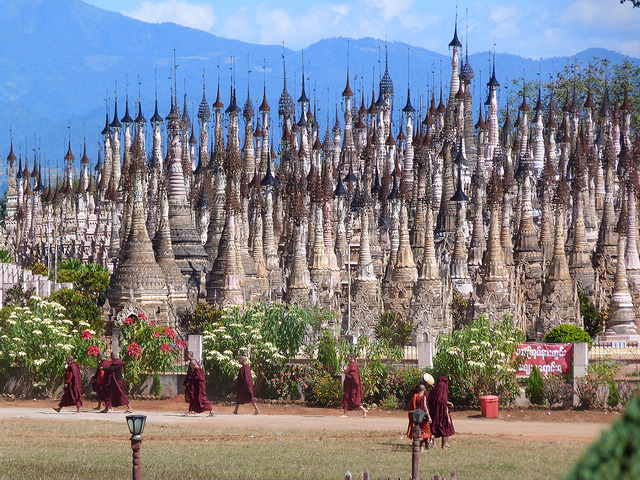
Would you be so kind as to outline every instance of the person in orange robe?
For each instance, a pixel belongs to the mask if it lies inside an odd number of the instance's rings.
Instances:
[[[366,418],[368,411],[362,404],[363,390],[360,375],[359,367],[353,354],[349,354],[348,357],[349,363],[347,367],[343,372],[345,377],[343,384],[343,394],[342,407],[344,411],[342,417],[347,417],[348,410],[360,409],[363,413],[363,417]]]
[[[76,413],[81,413],[80,408],[82,405],[81,396],[82,392],[81,379],[81,375],[79,365],[74,361],[73,356],[70,355],[66,357],[66,366],[64,378],[64,391],[63,396],[57,408],[54,407],[54,410],[59,413],[62,407],[69,406],[76,406]]]
[[[407,436],[409,439],[413,439],[413,429],[415,425],[412,412],[414,410],[421,409],[427,414],[419,424],[421,432],[420,445],[420,450],[422,451],[429,446],[429,441],[431,437],[430,423],[431,421],[426,401],[427,397],[426,388],[424,384],[420,384],[416,387],[417,393],[413,394],[410,404],[408,415],[409,421]]]

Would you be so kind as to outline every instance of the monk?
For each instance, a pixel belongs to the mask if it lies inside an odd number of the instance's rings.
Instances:
[[[234,416],[238,414],[238,409],[240,404],[251,403],[255,409],[254,414],[257,415],[261,413],[257,406],[254,395],[254,386],[250,366],[248,365],[246,356],[239,356],[239,362],[241,365],[238,376],[235,382],[237,390],[235,410],[233,412]]]
[[[186,378],[183,384],[185,387],[185,400],[189,405],[188,411],[184,416],[190,416],[197,413],[208,411],[210,417],[216,416],[207,397],[204,371],[193,357],[193,352],[188,352],[187,357],[189,361],[189,365]]]
[[[429,395],[428,402],[429,412],[432,419],[431,431],[434,438],[442,438],[441,449],[446,449],[450,447],[446,439],[456,433],[450,415],[449,408],[453,406],[448,400],[448,378],[445,376],[440,376]]]
[[[98,367],[95,374],[91,379],[92,388],[96,395],[99,404],[93,410],[102,410],[102,404],[108,395],[108,388],[106,368],[110,367],[110,362],[105,358],[101,352],[98,352],[96,356],[98,363]]]
[[[81,397],[82,393],[81,376],[79,365],[74,361],[73,356],[70,355],[66,357],[66,367],[64,377],[64,392],[61,400],[58,405],[54,410],[59,413],[62,407],[69,406],[75,406],[77,415],[81,413],[80,408],[82,405]]]
[[[418,393],[414,393],[411,400],[408,414],[409,422],[407,436],[409,439],[413,439],[413,429],[415,425],[412,412],[419,409],[424,411],[427,414],[419,424],[421,432],[420,447],[421,452],[428,447],[431,436],[430,424],[431,420],[426,402],[427,394],[425,385],[419,384],[416,388]]]
[[[110,409],[125,405],[127,409],[124,413],[131,413],[132,411],[128,398],[125,393],[124,388],[122,373],[124,365],[122,361],[114,351],[110,353],[111,363],[107,368],[103,368],[107,375],[107,389],[104,401],[104,409],[99,413],[108,413]]]
[[[347,367],[343,372],[345,376],[343,387],[343,394],[342,407],[344,410],[342,417],[347,417],[348,410],[360,409],[363,413],[363,418],[366,418],[368,411],[362,404],[363,391],[358,364],[356,362],[355,355],[349,353],[348,357],[349,363]]]

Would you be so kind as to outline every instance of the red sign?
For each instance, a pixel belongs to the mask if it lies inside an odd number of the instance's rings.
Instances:
[[[528,377],[530,374],[534,365],[537,365],[543,376],[552,373],[560,373],[563,375],[572,375],[573,344],[523,343],[518,347],[517,354],[525,356],[525,361],[516,373],[516,376],[523,377]]]

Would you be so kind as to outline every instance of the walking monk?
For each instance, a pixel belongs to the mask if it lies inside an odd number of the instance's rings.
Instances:
[[[101,410],[104,401],[108,394],[107,374],[105,370],[110,366],[110,362],[105,358],[101,352],[98,352],[96,356],[98,363],[98,367],[95,374],[91,379],[92,387],[97,396],[98,404],[93,410]]]
[[[57,408],[54,407],[54,410],[59,413],[62,407],[69,406],[75,406],[77,411],[73,413],[81,414],[80,407],[82,406],[81,395],[82,393],[80,368],[71,355],[66,357],[66,366],[64,378],[64,392],[61,400]]]
[[[185,387],[185,400],[189,405],[188,411],[184,416],[189,416],[196,413],[209,412],[209,417],[215,416],[211,405],[207,397],[204,371],[193,357],[193,352],[188,352],[187,357],[189,360],[189,365],[186,378],[183,384]]]
[[[450,416],[449,407],[453,405],[448,400],[448,378],[441,375],[429,395],[428,402],[429,410],[432,420],[431,430],[435,438],[442,438],[441,449],[448,449],[449,445],[446,439],[456,433]]]
[[[420,384],[413,390],[418,392],[414,393],[410,402],[410,410],[408,413],[409,423],[407,435],[408,439],[413,439],[413,430],[415,423],[413,417],[412,411],[420,409],[426,413],[425,417],[423,419],[419,424],[421,432],[420,446],[420,450],[424,452],[425,446],[428,448],[428,443],[431,436],[430,424],[431,420],[426,402],[427,397],[425,385]]]
[[[232,414],[237,415],[239,406],[241,404],[251,403],[255,410],[254,414],[256,415],[261,414],[257,406],[254,395],[254,386],[250,366],[248,365],[246,356],[240,356],[239,359],[241,366],[236,382],[237,392],[235,409]]]
[[[113,352],[110,354],[111,361],[110,365],[103,370],[107,373],[107,389],[104,401],[104,408],[100,413],[108,413],[109,409],[125,405],[128,409],[123,413],[131,413],[132,411],[129,402],[129,400],[125,393],[124,389],[122,373],[124,365],[122,360],[118,358],[117,353]]]
[[[344,410],[342,417],[347,417],[347,411],[358,408],[363,411],[363,416],[365,419],[368,412],[362,405],[363,392],[358,363],[356,363],[355,355],[349,353],[348,357],[349,363],[347,367],[343,372],[345,376],[343,387],[343,394],[342,407]]]

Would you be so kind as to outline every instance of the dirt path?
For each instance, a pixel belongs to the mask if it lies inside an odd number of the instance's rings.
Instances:
[[[182,415],[184,405],[178,397],[163,402],[143,401],[133,403],[136,413],[145,414],[149,423],[172,425],[209,425],[221,430],[255,431],[261,434],[276,434],[280,432],[303,432],[307,436],[349,431],[394,434],[406,433],[407,421],[405,412],[371,412],[365,420],[356,412],[350,412],[349,418],[342,418],[340,410],[264,404],[260,406],[263,413],[257,416],[249,414],[252,410],[250,405],[241,406],[240,415],[232,415],[233,405],[215,404],[216,418],[206,418],[205,414],[187,418]],[[453,419],[457,434],[531,440],[562,443],[593,441],[608,427],[608,423],[621,415],[601,412],[545,411],[514,410],[501,412],[499,419],[484,419],[476,412],[454,412]],[[52,410],[55,402],[48,401],[0,402],[0,421],[12,419],[40,419],[44,421],[69,421],[76,422],[95,421],[124,422],[122,410],[106,414],[95,413],[90,409],[95,405],[86,403],[81,415],[72,414],[73,409],[64,409],[59,415]]]

